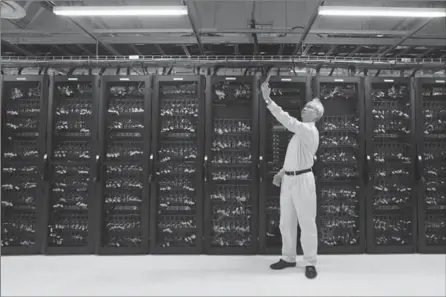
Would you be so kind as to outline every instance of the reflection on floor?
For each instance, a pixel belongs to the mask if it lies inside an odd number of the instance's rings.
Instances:
[[[295,268],[282,271],[270,271],[268,267],[278,257],[264,256],[26,256],[14,257],[10,256],[1,258],[1,296],[171,296],[446,296],[446,255],[413,255],[340,255],[320,256],[318,269],[320,274],[316,280],[306,280],[302,268]]]

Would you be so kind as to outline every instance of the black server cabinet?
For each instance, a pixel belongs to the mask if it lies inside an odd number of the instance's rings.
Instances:
[[[324,116],[317,124],[320,134],[320,143],[314,168],[318,194],[319,253],[359,253],[364,252],[366,239],[365,230],[365,204],[364,167],[365,145],[364,128],[365,124],[364,109],[364,87],[362,78],[354,77],[315,77],[316,93],[323,103],[325,110]]]
[[[45,171],[46,154],[45,147],[48,88],[48,76],[4,76],[1,95],[2,111],[1,146],[2,153],[1,200],[1,248],[2,254],[33,254],[42,253],[44,245],[43,239],[46,228],[43,221],[44,206],[43,202],[45,185],[48,177]]]
[[[446,83],[444,78],[422,78],[417,80],[416,96],[417,110],[417,164],[418,198],[418,248],[419,252],[446,253]]]
[[[209,254],[255,254],[258,250],[258,114],[258,82],[255,78],[246,76],[226,77],[208,76],[206,90],[206,143],[204,159],[205,207],[204,233],[205,237],[204,243],[205,252]]]
[[[46,219],[44,240],[47,254],[86,254],[94,252],[94,220],[95,216],[93,180],[94,174],[94,160],[93,147],[97,133],[97,117],[99,96],[97,78],[93,76],[78,76],[72,77],[52,76],[49,91],[47,134],[46,144],[48,160],[46,166],[48,184],[45,194],[44,218]]]
[[[406,78],[392,78],[368,77],[366,81],[367,153],[366,160],[368,180],[367,187],[367,251],[373,253],[409,253],[415,251],[416,233],[416,210],[415,187],[416,183],[414,165],[416,150],[414,139],[415,121],[415,112],[412,79]]]
[[[260,112],[259,123],[260,134],[259,169],[259,237],[260,252],[263,254],[280,254],[282,244],[281,235],[279,227],[280,217],[280,188],[273,185],[272,183],[274,175],[282,168],[288,143],[294,133],[287,130],[278,122],[267,108],[261,93],[259,96],[259,108]],[[272,100],[293,117],[300,119],[300,112],[307,101],[311,100],[311,77],[302,76],[302,77],[270,77],[271,96]],[[297,251],[301,254],[299,235],[298,237]]]
[[[174,253],[178,254],[191,253],[201,253],[203,248],[203,171],[202,158],[204,150],[204,102],[204,76],[157,76],[154,83],[153,122],[153,134],[151,162],[152,173],[151,212],[150,233],[152,253]]]
[[[150,189],[149,172],[151,133],[151,76],[104,76],[101,81],[101,93],[99,127],[99,152],[95,159],[97,168],[96,185],[97,209],[97,253],[102,254],[144,254],[149,252],[149,203]]]

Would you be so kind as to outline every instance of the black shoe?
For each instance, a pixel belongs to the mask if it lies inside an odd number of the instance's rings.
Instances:
[[[281,270],[286,268],[295,267],[296,267],[296,262],[287,262],[282,259],[280,259],[279,262],[273,263],[275,264],[270,265],[270,268],[274,270]]]
[[[308,279],[312,279],[316,278],[317,274],[317,272],[315,266],[306,266],[305,270],[305,274]]]

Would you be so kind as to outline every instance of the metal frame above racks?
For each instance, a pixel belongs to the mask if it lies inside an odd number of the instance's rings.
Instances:
[[[220,65],[236,67],[251,66],[280,66],[285,67],[289,66],[308,67],[319,67],[328,65],[332,66],[345,67],[353,66],[374,69],[442,69],[446,68],[446,59],[404,58],[337,57],[331,56],[283,56],[279,55],[269,56],[185,56],[178,55],[172,56],[147,56],[138,55],[134,56],[43,56],[39,57],[5,56],[1,58],[1,64],[5,67],[33,67],[45,65],[57,67],[86,65],[87,66],[133,66],[137,65],[182,66],[216,66]]]

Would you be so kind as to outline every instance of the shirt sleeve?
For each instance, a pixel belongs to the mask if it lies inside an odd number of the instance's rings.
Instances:
[[[288,112],[283,111],[283,109],[274,102],[271,102],[267,107],[271,112],[272,114],[285,128],[294,133],[297,134],[306,132],[310,130],[309,126],[301,122],[295,118],[291,116],[290,116]]]

